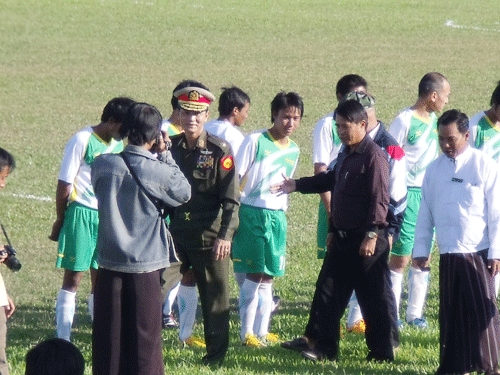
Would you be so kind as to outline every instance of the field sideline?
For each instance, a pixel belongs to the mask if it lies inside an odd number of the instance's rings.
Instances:
[[[15,275],[2,266],[1,272],[18,309],[9,322],[8,354],[12,375],[24,375],[24,357],[29,347],[55,334],[54,317],[55,298],[62,281],[62,271],[55,269],[56,245],[47,238],[55,216],[55,188],[64,145],[76,131],[90,124],[97,124],[103,107],[111,97],[124,95],[153,104],[168,118],[172,88],[182,79],[192,78],[207,84],[217,97],[221,87],[234,84],[249,93],[252,101],[249,118],[243,129],[245,133],[270,126],[270,101],[279,90],[296,91],[304,97],[305,114],[300,127],[292,137],[302,150],[296,177],[311,175],[312,130],[316,121],[335,108],[334,84],[343,74],[358,73],[368,80],[370,90],[377,99],[378,118],[388,125],[399,111],[415,102],[418,81],[428,71],[440,71],[452,84],[449,108],[459,108],[470,116],[488,107],[491,93],[500,76],[500,29],[498,0],[371,0],[286,0],[282,1],[202,0],[183,1],[135,0],[2,0],[0,4],[0,145],[15,155],[18,167],[9,178],[7,187],[0,192],[1,206],[0,219],[5,226],[23,264],[23,269]],[[437,275],[434,271],[426,312],[431,328],[424,332],[406,328],[401,331],[401,347],[394,364],[369,364],[364,361],[367,351],[362,335],[347,334],[342,342],[339,362],[313,364],[277,347],[256,351],[241,347],[238,340],[239,319],[235,311],[231,316],[231,345],[225,365],[213,372],[223,374],[432,374],[438,366],[438,315]],[[290,201],[287,275],[276,281],[276,290],[285,303],[273,320],[272,331],[287,339],[302,334],[320,263],[316,258],[315,238],[318,196],[294,196]],[[168,374],[205,374],[211,371],[200,366],[201,351],[180,348],[174,331],[164,332],[164,357]],[[87,364],[86,374],[91,374],[91,327],[87,317],[85,300],[89,291],[89,281],[87,276],[78,295],[79,302],[73,341],[83,351]],[[217,116],[216,102],[212,107],[211,119]],[[432,267],[437,270],[436,256]]]

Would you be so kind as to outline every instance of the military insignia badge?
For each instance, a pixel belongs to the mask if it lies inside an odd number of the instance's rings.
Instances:
[[[190,101],[199,101],[200,96],[198,92],[196,91],[191,91],[188,96]]]
[[[228,156],[224,158],[221,161],[222,168],[225,170],[231,170],[233,166],[234,165],[232,156]]]
[[[212,156],[208,155],[203,155],[203,154],[199,156],[197,163],[197,168],[200,169],[213,169],[214,165],[214,159]]]

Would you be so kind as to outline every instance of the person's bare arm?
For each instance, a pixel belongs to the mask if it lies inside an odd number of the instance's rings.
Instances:
[[[70,194],[72,185],[59,179],[56,192],[56,213],[57,217],[53,225],[51,234],[49,235],[49,239],[54,241],[58,241],[59,234],[61,230],[63,224],[65,212],[67,207],[68,198]]]

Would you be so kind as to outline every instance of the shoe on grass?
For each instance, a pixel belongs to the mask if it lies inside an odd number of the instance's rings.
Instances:
[[[355,333],[365,333],[366,327],[364,319],[360,319],[351,327],[347,327],[347,332],[350,333],[350,332]]]
[[[162,327],[165,329],[177,328],[179,325],[179,324],[174,317],[173,314],[169,314],[171,315],[162,315]]]
[[[290,350],[301,352],[305,350],[308,350],[309,348],[307,340],[303,337],[299,337],[289,341],[285,341],[280,344],[281,347]]]
[[[279,339],[278,335],[277,335],[273,333],[269,333],[265,336],[258,339],[263,343],[267,345],[271,345],[281,343],[282,340]]]
[[[187,346],[195,348],[206,348],[205,340],[196,336],[191,336],[183,342],[181,343],[185,346]]]
[[[410,322],[407,322],[408,325],[411,326],[421,329],[426,329],[428,328],[428,324],[425,318],[417,318]]]
[[[243,345],[246,346],[254,348],[262,348],[267,346],[265,343],[258,339],[255,335],[251,334],[246,334],[245,339],[243,342]]]

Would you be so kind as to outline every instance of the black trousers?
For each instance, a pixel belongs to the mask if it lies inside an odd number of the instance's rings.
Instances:
[[[229,287],[228,283],[229,275],[230,258],[228,257],[222,260],[215,260],[211,250],[187,249],[180,244],[176,242],[176,247],[182,262],[181,272],[186,272],[191,266],[194,272],[199,293],[204,323],[204,330],[207,353],[203,360],[208,363],[222,362],[225,357],[229,343]]]
[[[338,353],[340,334],[340,320],[347,306],[353,290],[355,291],[366,323],[366,342],[369,349],[369,358],[384,360],[394,360],[393,346],[399,343],[396,319],[394,312],[395,300],[391,287],[388,263],[389,245],[383,230],[377,232],[379,236],[377,240],[375,254],[369,257],[360,257],[359,250],[365,231],[350,232],[341,236],[339,232],[334,232],[334,242],[327,253],[316,284],[315,294],[312,302],[309,320],[305,332],[305,336],[316,341],[317,349],[332,360],[337,357]]]
[[[498,367],[500,344],[499,319],[493,278],[487,268],[487,250],[476,253],[458,254],[443,254],[440,258],[440,308],[439,312],[440,334],[440,366],[436,374],[479,372],[495,371]]]
[[[164,375],[162,353],[161,326],[161,309],[162,303],[160,285],[160,270],[146,273],[129,274],[98,268],[94,300],[94,315],[92,345],[93,375]]]

